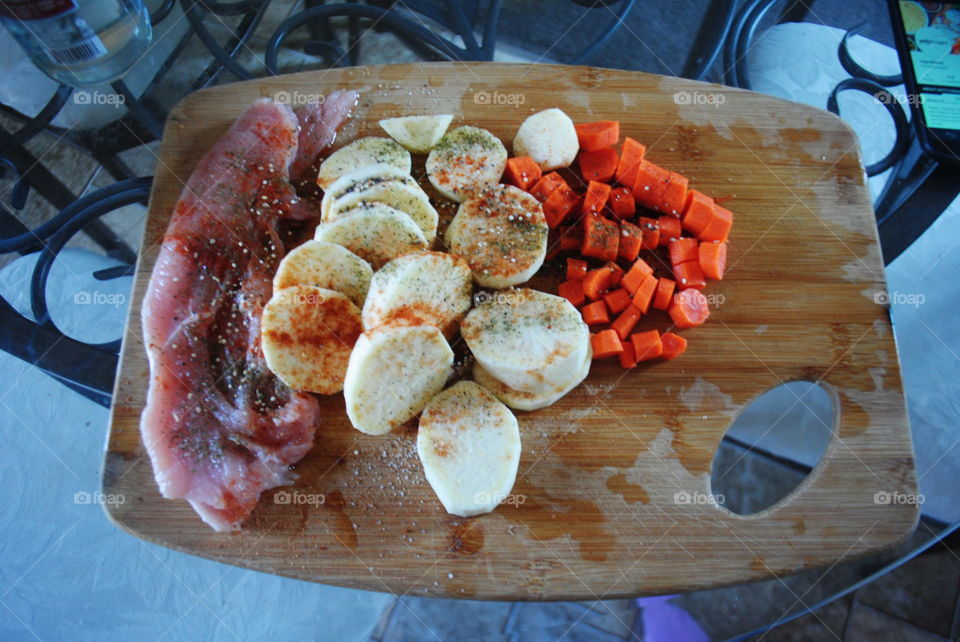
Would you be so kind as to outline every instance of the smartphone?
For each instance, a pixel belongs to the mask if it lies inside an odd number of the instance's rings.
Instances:
[[[960,164],[960,2],[923,2],[907,0],[888,0],[889,7],[908,100],[919,141],[925,151],[938,160],[950,163]]]

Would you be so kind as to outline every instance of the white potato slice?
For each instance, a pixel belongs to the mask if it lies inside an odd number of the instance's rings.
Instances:
[[[390,181],[398,181],[412,187],[419,188],[417,182],[405,171],[390,164],[380,163],[360,168],[340,177],[325,190],[321,203],[321,217],[327,217],[334,201],[356,192],[360,192],[382,183]]]
[[[370,263],[375,270],[394,258],[410,253],[428,249],[429,245],[420,229],[407,214],[381,203],[369,203],[350,210],[350,214],[331,222],[318,225],[315,232],[315,240],[339,244]]]
[[[411,152],[416,153],[426,153],[433,148],[444,134],[452,121],[453,116],[448,114],[436,115],[411,116],[392,118],[379,121],[380,127],[397,142]]]
[[[521,391],[539,394],[565,386],[579,370],[590,349],[590,334],[578,311],[564,298],[529,289],[517,289],[488,294],[482,303],[473,308],[461,324],[461,333],[476,359],[488,373],[511,388]]]
[[[571,166],[579,149],[579,143],[573,121],[563,112],[555,107],[531,115],[521,124],[513,141],[513,152],[515,156],[529,156],[545,171]]]
[[[473,377],[476,382],[493,392],[503,403],[514,409],[524,411],[533,411],[550,406],[557,402],[580,384],[589,373],[592,360],[592,350],[589,350],[586,358],[580,368],[566,385],[546,393],[532,393],[513,389],[491,375],[476,361],[473,367]]]
[[[437,211],[431,204],[428,196],[420,187],[397,181],[385,181],[361,191],[354,191],[333,201],[329,210],[322,220],[331,221],[353,208],[364,203],[373,202],[383,203],[408,214],[421,229],[428,243],[432,245],[436,237],[439,218]]]
[[[399,325],[431,325],[437,327],[448,337],[453,336],[471,305],[472,279],[470,268],[463,260],[450,254],[438,252],[410,253],[392,260],[375,273],[371,282],[370,293],[362,309],[362,319],[366,331],[385,324]]]
[[[362,329],[359,309],[343,294],[329,289],[300,285],[277,290],[264,308],[261,326],[261,343],[267,367],[292,389],[331,395],[342,390],[348,362],[353,348]]]
[[[439,329],[431,326],[384,326],[360,335],[350,356],[344,383],[344,398],[349,419],[356,429],[367,434],[384,434],[401,425],[419,413],[431,398],[441,391],[451,374],[454,354]]]
[[[359,308],[363,307],[373,273],[370,264],[341,245],[314,240],[308,240],[288,253],[279,264],[273,283],[273,291],[297,285],[307,285],[334,290],[345,295]]]
[[[330,154],[320,165],[317,179],[317,183],[322,189],[326,189],[339,178],[358,169],[377,164],[389,164],[409,174],[411,167],[411,158],[409,152],[392,139],[383,137],[365,137],[356,140]]]
[[[513,186],[498,184],[488,187],[463,202],[445,233],[445,242],[451,252],[465,259],[470,266],[477,283],[484,287],[505,288],[528,281],[542,266],[546,254],[549,229],[540,203],[531,195]]]
[[[444,196],[458,202],[462,202],[472,194],[491,184],[498,183],[506,166],[507,154],[505,147],[497,137],[485,129],[469,126],[463,126],[446,133],[429,153],[425,167],[431,184]]]
[[[521,443],[518,423],[513,413],[488,390],[474,382],[462,381],[432,398],[421,416],[417,437],[417,450],[427,480],[448,513],[465,517],[491,512],[509,495],[515,482],[521,451]]]

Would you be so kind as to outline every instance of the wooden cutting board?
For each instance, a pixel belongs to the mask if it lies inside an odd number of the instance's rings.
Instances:
[[[417,595],[494,599],[595,599],[683,591],[760,579],[825,564],[891,545],[910,533],[919,515],[915,505],[875,503],[875,492],[915,493],[916,480],[896,350],[887,309],[873,300],[886,284],[857,140],[848,126],[827,112],[752,92],[641,73],[566,66],[444,63],[338,69],[250,81],[194,93],[172,110],[161,147],[115,395],[102,492],[124,494],[126,502],[106,505],[113,521],[138,538],[226,563],[330,584]],[[358,88],[363,99],[337,144],[362,135],[381,135],[377,120],[402,115],[453,112],[455,124],[485,126],[508,144],[528,113],[559,106],[575,120],[620,119],[623,133],[646,143],[650,160],[688,176],[692,186],[726,201],[735,214],[727,278],[705,292],[724,296],[705,326],[685,332],[690,348],[678,361],[649,363],[625,373],[614,361],[596,362],[586,382],[550,409],[518,414],[524,449],[513,502],[487,515],[463,520],[446,514],[426,482],[415,452],[415,427],[384,437],[365,436],[349,427],[340,395],[321,398],[324,419],[313,450],[296,468],[299,478],[286,497],[267,492],[241,532],[219,535],[204,525],[185,502],[161,499],[137,429],[149,376],[139,321],[141,300],[171,211],[195,164],[252,100],[266,95],[294,100],[339,88]],[[684,502],[678,493],[709,494],[711,461],[724,432],[745,406],[769,388],[791,380],[818,381],[838,408],[834,436],[821,463],[791,496],[757,515],[743,518],[708,503]],[[560,271],[548,267],[535,284],[552,289]],[[654,312],[639,327],[667,327],[667,319]]]

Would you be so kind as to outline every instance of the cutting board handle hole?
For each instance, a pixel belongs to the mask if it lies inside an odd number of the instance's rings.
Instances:
[[[791,381],[766,390],[743,409],[727,430],[714,454],[710,482],[710,494],[721,508],[742,516],[754,515],[785,503],[802,490],[804,483],[816,469],[828,448],[836,431],[837,410],[833,394],[818,384],[808,381]]]

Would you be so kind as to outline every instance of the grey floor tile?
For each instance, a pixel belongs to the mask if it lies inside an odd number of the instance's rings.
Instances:
[[[623,599],[621,600],[587,601],[579,603],[591,609],[583,621],[598,629],[614,635],[625,640],[630,637],[637,611],[634,599]]]
[[[761,639],[773,642],[804,642],[810,640],[843,640],[844,631],[853,601],[853,596],[848,596],[843,599],[833,602],[814,612],[782,625],[755,639]]]
[[[960,587],[960,560],[953,551],[935,548],[900,568],[868,585],[859,592],[859,598],[862,603],[911,623],[921,628],[946,636],[950,635]]]
[[[483,640],[502,636],[503,627],[510,609],[510,603],[445,599],[403,597],[395,607],[382,639],[386,642],[397,642],[411,640]]]
[[[909,623],[876,610],[862,604],[858,604],[853,607],[847,628],[845,640],[851,642],[943,642],[945,638],[920,628],[916,627]]]

